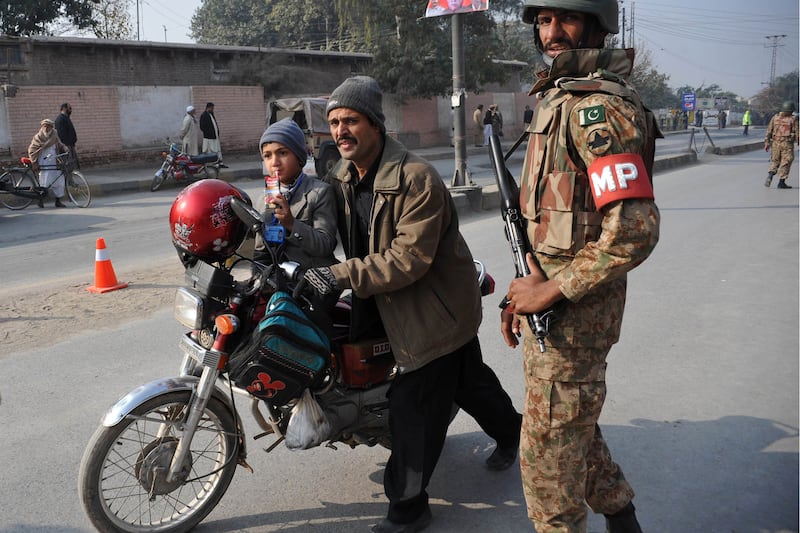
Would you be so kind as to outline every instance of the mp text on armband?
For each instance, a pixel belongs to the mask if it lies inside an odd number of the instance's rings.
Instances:
[[[654,195],[651,182],[641,156],[633,153],[625,153],[601,157],[592,162],[587,171],[591,188],[598,210],[610,203],[615,201],[634,198],[653,199]]]

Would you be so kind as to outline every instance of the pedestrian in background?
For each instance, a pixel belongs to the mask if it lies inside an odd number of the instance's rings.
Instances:
[[[76,150],[77,136],[71,117],[72,111],[72,106],[68,103],[63,103],[60,108],[60,112],[55,119],[54,126],[62,144],[67,147],[70,155],[71,162],[74,168],[80,169],[80,166]]]
[[[619,33],[617,0],[524,0],[523,22],[534,25],[534,41],[549,70],[540,74],[530,94],[536,94],[536,122],[550,125],[529,138],[520,184],[520,204],[533,254],[526,256],[532,274],[512,280],[505,297],[510,303],[501,313],[501,331],[507,346],[516,347],[522,334],[526,390],[520,456],[522,482],[529,515],[538,533],[586,533],[588,519],[586,506],[606,517],[607,533],[642,533],[632,501],[635,493],[609,451],[598,424],[606,396],[607,354],[619,338],[625,302],[627,272],[644,262],[658,242],[660,214],[654,202],[651,178],[656,136],[660,136],[654,117],[644,106],[635,90],[626,81],[633,71],[632,50],[604,49],[606,35]],[[541,313],[556,306],[543,353],[524,316]],[[591,176],[607,176],[607,184],[593,187]],[[628,178],[626,186],[613,185]],[[624,166],[630,173],[616,174]]]
[[[180,135],[182,142],[182,152],[191,155],[196,155],[199,153],[198,144],[198,122],[195,116],[195,110],[194,106],[190,105],[186,107],[186,113],[183,119]]]
[[[770,187],[773,177],[777,173],[779,177],[777,189],[792,189],[786,183],[794,157],[795,144],[800,141],[797,118],[793,114],[796,105],[790,101],[785,101],[782,105],[780,112],[772,117],[767,128],[764,147],[765,151],[771,151],[771,159],[767,178],[764,185]]]
[[[503,117],[497,105],[493,104],[490,108],[492,112],[492,133],[497,134],[501,139],[504,135],[503,130]]]
[[[58,154],[67,151],[67,147],[62,144],[54,126],[54,121],[47,119],[40,121],[40,129],[33,137],[28,149],[28,153],[35,171],[38,171],[39,184],[43,187],[49,187],[55,196],[55,207],[67,207],[61,200],[65,193],[65,184],[63,179],[58,179],[62,173],[56,166]],[[39,199],[38,206],[44,207],[43,199]]]
[[[751,111],[748,107],[744,113],[742,119],[743,131],[743,135],[747,136],[748,134],[749,127],[752,123]]]
[[[533,111],[528,104],[527,106],[526,104],[523,117],[524,131],[527,131],[533,119]]]
[[[363,76],[350,77],[331,93],[326,110],[332,134],[343,160],[328,176],[336,191],[339,233],[347,260],[334,265],[307,271],[304,278],[320,293],[350,288],[353,292],[351,334],[364,339],[388,337],[398,369],[387,394],[392,447],[384,473],[384,489],[390,505],[386,517],[372,528],[373,533],[421,532],[432,520],[427,488],[445,442],[454,404],[466,411],[498,445],[485,463],[490,470],[509,469],[516,460],[521,419],[492,369],[484,363],[477,334],[481,319],[481,298],[471,253],[459,229],[458,216],[452,197],[436,169],[386,133],[381,90],[374,78]]]
[[[212,102],[208,102],[203,113],[201,115],[199,121],[199,126],[201,130],[203,138],[202,151],[204,153],[212,152],[217,154],[221,167],[226,167],[222,164],[222,157],[220,140],[219,135],[219,127],[214,112],[215,106]]]
[[[479,104],[473,113],[473,121],[475,130],[474,137],[474,142],[476,147],[479,147],[483,145],[483,132],[484,128],[483,123],[483,104]]]
[[[483,146],[489,146],[491,136],[493,132],[492,111],[493,105],[491,105],[486,111],[483,118],[483,138],[484,136]]]

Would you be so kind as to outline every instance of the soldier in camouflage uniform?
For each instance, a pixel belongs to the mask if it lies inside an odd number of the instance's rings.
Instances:
[[[647,259],[658,241],[660,214],[654,202],[651,175],[656,135],[660,136],[655,119],[626,80],[633,67],[633,51],[603,49],[606,34],[618,32],[617,0],[524,0],[523,21],[534,24],[536,44],[549,68],[531,90],[537,101],[520,186],[520,207],[527,223],[527,235],[535,253],[527,258],[533,274],[512,281],[506,295],[510,303],[501,316],[503,338],[513,348],[522,334],[526,385],[526,395],[520,454],[522,477],[529,515],[538,533],[587,531],[587,506],[606,516],[608,532],[641,532],[632,501],[634,492],[610,454],[597,423],[606,395],[605,375],[607,354],[619,337],[626,292],[626,273]],[[556,311],[543,354],[523,315],[538,313],[555,306]]]
[[[770,187],[774,175],[778,172],[779,178],[777,189],[792,189],[786,182],[794,157],[795,143],[800,142],[797,120],[793,115],[795,107],[793,102],[787,101],[782,104],[781,112],[771,118],[765,136],[765,151],[771,151],[771,160],[768,172],[768,176],[764,184],[766,187]]]

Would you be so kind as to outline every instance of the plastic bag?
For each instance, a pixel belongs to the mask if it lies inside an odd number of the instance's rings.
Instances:
[[[305,174],[313,176],[317,176],[316,166],[314,157],[309,155],[305,164],[302,170]]]
[[[317,446],[327,439],[331,431],[330,424],[325,414],[313,396],[308,388],[306,388],[297,404],[293,407],[291,416],[285,436],[285,445],[292,450],[301,450]]]

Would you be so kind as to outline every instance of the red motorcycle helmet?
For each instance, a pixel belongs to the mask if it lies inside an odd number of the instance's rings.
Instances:
[[[231,198],[235,197],[252,205],[248,195],[236,187],[224,181],[216,179],[203,179],[184,188],[176,198],[171,208],[169,218],[172,242],[180,254],[184,254],[213,262],[220,262],[232,256],[245,239],[249,228],[234,214],[230,206]]]

